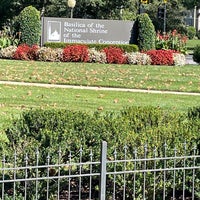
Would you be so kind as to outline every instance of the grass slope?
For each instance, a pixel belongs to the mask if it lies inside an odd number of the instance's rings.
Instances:
[[[101,64],[91,63],[58,63],[25,61],[5,60],[1,60],[0,65],[0,80],[20,81],[27,82],[35,82],[57,84],[82,85],[93,86],[119,87],[158,90],[182,91],[187,92],[200,92],[200,67],[197,65],[187,65],[183,67],[167,66],[150,66],[128,65]]]

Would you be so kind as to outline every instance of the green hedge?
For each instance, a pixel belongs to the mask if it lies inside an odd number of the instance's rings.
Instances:
[[[11,150],[16,149],[19,159],[20,155],[23,159],[23,153],[28,151],[30,156],[35,154],[36,145],[40,151],[40,155],[47,155],[49,152],[55,162],[57,158],[57,153],[59,148],[64,149],[61,154],[63,159],[67,158],[71,150],[73,155],[78,154],[81,144],[83,149],[83,161],[89,161],[90,148],[93,150],[94,160],[100,156],[100,145],[102,140],[108,141],[108,157],[112,157],[115,148],[118,148],[118,158],[124,158],[124,145],[126,144],[128,147],[127,159],[133,158],[133,152],[137,146],[138,152],[138,157],[143,157],[144,153],[144,144],[148,144],[148,156],[153,154],[154,147],[157,147],[160,156],[163,154],[163,146],[166,142],[169,152],[168,156],[174,153],[174,146],[178,149],[177,155],[182,155],[184,151],[183,144],[186,140],[188,149],[190,154],[195,143],[199,149],[200,141],[200,122],[199,118],[200,108],[192,108],[186,113],[179,113],[172,111],[165,111],[160,108],[148,107],[126,107],[118,113],[110,112],[103,115],[97,112],[90,114],[83,112],[64,110],[33,110],[23,113],[20,119],[14,120],[12,125],[6,131],[9,142],[5,151],[8,155],[12,155]],[[132,175],[127,175],[126,194],[132,196]],[[151,199],[152,191],[153,178],[149,176],[146,193],[146,198]],[[170,199],[171,184],[173,180],[169,178],[166,181],[166,199]],[[182,189],[182,172],[180,172],[178,177],[176,177],[176,189]],[[143,176],[137,176],[136,191],[139,192]],[[158,192],[160,188],[160,195],[162,200],[163,183],[161,179],[157,187]],[[117,181],[116,188],[122,187],[123,183],[123,178]],[[40,163],[45,163],[46,157],[40,156]],[[95,191],[98,185],[98,180],[93,184],[94,188],[91,190]],[[126,170],[133,169],[133,164],[129,163]],[[192,174],[187,174],[187,181],[192,180]],[[161,161],[157,161],[157,168],[164,163]],[[200,186],[196,186],[196,191],[200,190]],[[56,190],[52,189],[51,192],[56,194]],[[73,157],[73,161],[80,158]],[[113,177],[109,177],[109,180],[112,181]],[[107,167],[112,169],[112,166]],[[186,188],[189,190],[192,188]]]
[[[122,49],[126,52],[138,52],[139,50],[137,45],[133,44],[127,44],[129,45],[121,44],[115,44],[117,45],[111,44],[113,45],[107,44],[84,44],[86,45],[90,48],[95,48],[96,50],[100,50],[104,48],[112,46],[121,48]],[[48,42],[44,44],[45,47],[56,48],[64,48],[68,45],[77,45],[77,43],[65,43],[59,42],[61,43],[52,43]]]
[[[193,60],[196,62],[200,64],[200,45],[198,45],[194,47],[193,54]]]

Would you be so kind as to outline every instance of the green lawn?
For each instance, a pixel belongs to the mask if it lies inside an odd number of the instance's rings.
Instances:
[[[190,54],[194,53],[193,52],[194,47],[198,45],[200,45],[200,40],[198,39],[194,39],[192,40],[188,40],[186,44],[189,55]]]
[[[200,45],[200,39],[195,39],[191,40],[188,40],[186,44],[188,48],[193,48],[197,45]]]
[[[88,112],[92,112],[96,111],[100,112],[113,111],[117,111],[121,109],[126,106],[158,106],[163,108],[167,110],[172,109],[176,110],[180,112],[187,111],[188,107],[191,107],[199,105],[200,107],[200,96],[177,95],[167,94],[136,93],[128,92],[104,91],[94,90],[71,89],[49,88],[22,86],[0,85],[0,106],[1,108],[0,113],[1,123],[1,127],[13,117],[18,116],[22,111],[33,108],[40,108],[44,109],[49,108],[56,108],[63,109],[61,108],[76,110],[80,110]]]
[[[26,61],[6,60],[1,60],[0,65],[0,80],[7,80],[29,82],[35,82],[57,84],[82,85],[93,86],[119,87],[158,90],[182,91],[187,92],[200,92],[200,66],[196,65],[188,65],[180,67],[170,66],[151,66],[129,65],[100,64],[92,63],[59,63]]]

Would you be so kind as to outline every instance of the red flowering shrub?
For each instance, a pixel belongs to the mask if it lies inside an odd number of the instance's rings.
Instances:
[[[169,50],[150,50],[145,53],[150,56],[151,60],[151,64],[154,65],[172,65],[174,64],[173,57],[173,52],[175,51]]]
[[[127,58],[124,54],[123,50],[119,48],[115,47],[106,47],[108,48],[104,48],[103,50],[106,54],[106,58],[108,63],[124,64],[127,63]]]
[[[31,60],[37,60],[37,52],[39,48],[38,45],[33,45],[33,46],[29,48],[28,54],[28,58]]]
[[[87,62],[89,60],[89,56],[88,47],[85,45],[69,45],[63,49],[63,54],[62,61],[67,62]]]
[[[34,45],[31,47],[25,44],[22,44],[18,46],[14,54],[13,58],[17,60],[35,60],[37,58],[37,54],[38,46],[36,45]]]

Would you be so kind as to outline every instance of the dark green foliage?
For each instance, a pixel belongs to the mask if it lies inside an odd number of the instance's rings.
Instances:
[[[166,32],[172,31],[176,29],[179,33],[184,34],[186,34],[187,33],[187,29],[184,20],[184,14],[185,9],[182,4],[181,1],[177,0],[168,0],[166,6]],[[150,3],[149,3],[147,8],[146,11],[149,15],[155,27],[156,31],[159,31],[164,32],[164,20],[157,17],[158,9],[159,6],[164,7],[163,1],[157,0],[155,0]]]
[[[41,28],[40,16],[40,12],[35,8],[33,6],[29,6],[25,8],[24,8],[18,17],[19,27],[19,29],[21,33],[21,39],[20,43],[23,43],[31,46],[35,44],[39,44],[40,40]]]
[[[71,146],[74,150],[82,144],[87,149],[93,147],[98,149],[101,141],[103,140],[107,140],[110,146],[120,146],[126,143],[133,147],[142,145],[147,142],[153,147],[156,146],[161,147],[164,141],[173,146],[176,145],[180,145],[187,138],[188,142],[192,141],[190,134],[193,130],[193,129],[188,122],[187,115],[173,112],[167,112],[159,108],[149,107],[141,108],[143,107],[131,107],[122,110],[120,113],[108,113],[102,116],[99,113],[89,114],[82,112],[63,110],[33,110],[23,113],[20,119],[13,122],[13,126],[11,126],[7,129],[6,133],[10,142],[10,145],[14,145],[13,148],[18,149],[19,154],[27,148],[34,148],[33,145],[29,146],[29,142],[33,142],[36,144],[46,152],[56,151],[57,147]]]
[[[199,29],[196,33],[197,38],[200,39],[200,31]]]
[[[134,44],[124,45],[120,44],[122,45],[115,44],[117,45],[111,44],[113,45],[107,44],[84,44],[88,46],[88,48],[95,48],[97,50],[101,50],[105,48],[110,47],[110,46],[120,48],[124,50],[126,52],[137,52],[138,50],[138,46]],[[76,43],[52,43],[48,42],[44,44],[45,47],[56,48],[64,48],[68,45],[73,45],[73,44],[75,45]]]
[[[191,119],[200,119],[200,107],[193,107],[195,108],[190,108],[188,112],[188,117]]]
[[[194,39],[195,35],[196,35],[196,31],[195,27],[191,26],[187,27],[187,35],[189,39]]]
[[[137,20],[136,18],[138,29],[138,44],[139,48],[141,51],[145,51],[153,49],[155,49],[155,40],[156,34],[154,26],[151,20],[148,15],[149,14],[144,13],[139,15],[138,14]]]
[[[193,53],[193,60],[198,63],[200,63],[200,45],[196,45],[198,46],[195,46]]]
[[[200,143],[199,137],[200,125],[199,120],[191,118],[189,114],[183,114],[170,111],[165,111],[158,107],[128,107],[117,113],[110,112],[103,115],[97,112],[93,114],[81,112],[65,110],[33,110],[23,113],[20,119],[14,121],[13,123],[6,131],[9,142],[7,149],[8,154],[12,155],[11,150],[15,149],[18,155],[18,159],[23,158],[23,153],[28,152],[30,157],[35,156],[35,148],[38,147],[40,151],[40,164],[45,163],[47,153],[50,153],[52,162],[56,162],[58,153],[59,146],[62,149],[61,156],[64,163],[68,160],[69,150],[72,151],[73,158],[72,162],[78,162],[79,149],[82,144],[83,151],[83,162],[89,160],[90,149],[93,149],[94,160],[99,159],[101,141],[104,140],[108,142],[108,157],[112,158],[115,147],[118,149],[117,159],[124,159],[124,145],[126,144],[128,147],[127,159],[133,158],[134,149],[137,148],[137,152],[138,157],[144,157],[144,144],[148,144],[148,156],[153,156],[153,150],[156,145],[159,155],[163,155],[163,145],[167,142],[168,153],[167,157],[173,155],[173,150],[175,146],[178,150],[176,155],[183,155],[183,143],[187,141],[188,154],[192,152],[192,148],[194,144],[199,145]],[[126,179],[127,195],[133,196],[132,183],[132,176],[127,174]],[[149,176],[146,195],[150,200],[153,192],[152,182],[154,178]],[[179,172],[180,176],[176,178],[176,189],[182,189],[182,172]],[[166,184],[166,196],[170,199],[169,195],[171,188],[172,179],[168,178]],[[138,193],[144,176],[137,176],[136,187]],[[160,192],[161,198],[163,193],[162,179],[156,189]],[[118,179],[115,187],[119,188],[123,186],[123,180]],[[133,164],[129,163],[126,170],[133,170]],[[164,163],[157,161],[157,169]],[[187,178],[192,180],[192,175],[187,174]],[[98,179],[92,186],[98,186]],[[51,192],[55,194],[57,187],[54,191],[51,187]],[[108,181],[112,181],[113,177],[109,176]],[[108,170],[112,170],[112,166],[108,166]],[[41,189],[44,193],[45,184]],[[196,192],[200,189],[196,187]],[[109,188],[106,189],[109,193]]]

